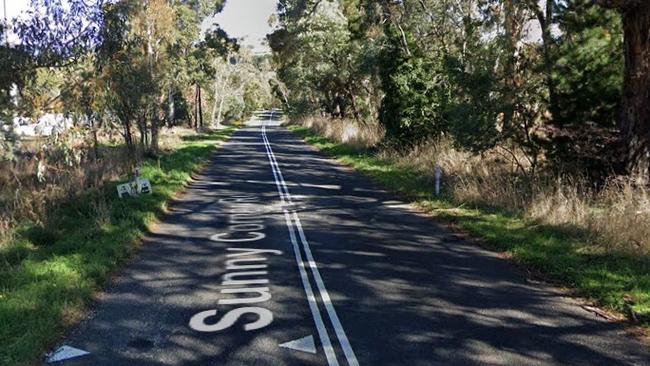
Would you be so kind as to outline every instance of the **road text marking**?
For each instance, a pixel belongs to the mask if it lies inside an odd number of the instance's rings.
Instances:
[[[209,319],[217,315],[217,309],[211,309],[197,313],[190,319],[189,326],[193,329],[200,332],[215,332],[222,331],[231,327],[245,314],[257,314],[257,320],[244,324],[244,330],[249,331],[261,329],[271,324],[273,320],[273,315],[271,311],[265,308],[257,306],[247,306],[251,304],[264,303],[272,298],[269,287],[261,286],[269,283],[268,278],[259,278],[267,275],[268,271],[249,271],[249,269],[266,269],[268,265],[266,264],[267,258],[261,255],[266,254],[282,255],[281,251],[277,250],[242,248],[227,248],[231,253],[227,254],[226,268],[241,272],[229,272],[223,275],[221,294],[234,295],[246,294],[246,296],[238,296],[218,299],[218,305],[247,305],[233,309],[225,313],[221,319],[214,323],[208,323]],[[255,264],[241,264],[243,263],[257,263]]]

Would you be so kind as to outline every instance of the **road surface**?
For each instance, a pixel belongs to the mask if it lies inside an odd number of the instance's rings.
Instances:
[[[278,113],[266,112],[239,131],[218,151],[209,167],[192,183],[160,225],[149,235],[135,261],[126,267],[100,300],[95,312],[59,346],[67,347],[49,358],[62,365],[366,365],[650,365],[649,349],[625,334],[622,325],[600,319],[548,286],[529,284],[511,262],[463,241],[418,214],[367,179],[324,157],[279,125]],[[80,350],[89,353],[65,360]]]

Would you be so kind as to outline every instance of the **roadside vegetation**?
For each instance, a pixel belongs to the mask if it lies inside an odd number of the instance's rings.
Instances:
[[[219,140],[225,139],[233,130],[232,125],[250,115],[253,111],[272,104],[279,83],[275,80],[270,58],[241,47],[216,24],[206,30],[200,27],[203,21],[223,9],[224,1],[123,0],[119,1],[33,0],[28,12],[19,17],[0,21],[0,128],[0,365],[29,365],[39,363],[41,355],[82,318],[95,292],[101,289],[110,274],[131,255],[150,224],[165,212],[165,205],[197,169],[206,162]],[[154,194],[119,200],[116,185],[133,179],[136,172],[151,180]]]
[[[508,166],[489,157],[479,158],[455,149],[446,141],[426,143],[405,153],[378,146],[369,147],[347,134],[322,135],[322,124],[328,124],[329,120],[320,118],[295,119],[289,128],[322,151],[376,180],[382,185],[400,194],[426,212],[467,232],[488,248],[505,253],[535,274],[572,289],[579,295],[638,324],[650,327],[650,241],[648,237],[648,193],[629,183],[613,184],[597,193],[581,191],[581,182],[548,181],[534,184],[538,192],[523,192],[524,186],[508,170]],[[439,164],[445,170],[441,194],[435,196],[433,167]],[[347,121],[351,125],[348,132],[358,129],[354,121]],[[645,201],[630,199],[636,195],[645,195]],[[338,120],[336,124],[345,125],[344,121]]]
[[[153,0],[146,3],[134,0],[89,2],[78,0],[53,1],[33,0],[27,14],[0,25],[0,38],[8,40],[0,44],[0,197],[0,227],[6,233],[24,221],[41,223],[48,220],[47,208],[127,173],[132,174],[144,158],[156,158],[161,152],[161,141],[170,138],[164,134],[179,128],[189,128],[198,132],[244,118],[272,101],[272,68],[269,57],[252,55],[251,50],[242,48],[216,25],[202,32],[201,22],[223,9],[223,1],[202,2]]]
[[[191,174],[206,163],[220,140],[227,139],[233,128],[198,134],[191,132],[182,134],[178,133],[171,139],[162,139],[161,154],[156,158],[144,159],[141,163],[141,174],[152,181],[153,194],[123,199],[118,198],[116,188],[117,184],[133,177],[122,174],[121,181],[111,181],[91,189],[78,192],[73,198],[61,199],[48,205],[41,221],[23,221],[7,234],[0,249],[0,354],[0,363],[4,365],[27,365],[37,363],[45,350],[59,340],[71,326],[82,319],[94,293],[102,287],[112,272],[132,254],[151,223],[164,214],[166,205],[190,178]]]
[[[433,214],[456,223],[497,250],[503,251],[523,264],[640,323],[650,324],[650,117],[650,83],[649,2],[631,0],[517,1],[465,0],[451,1],[429,0],[382,1],[359,0],[281,0],[278,28],[269,38],[288,117],[312,143],[408,197]],[[434,197],[433,184],[436,166],[443,172],[442,196]]]

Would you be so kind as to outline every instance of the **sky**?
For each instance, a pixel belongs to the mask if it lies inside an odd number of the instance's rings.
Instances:
[[[204,30],[210,28],[212,24],[217,23],[232,37],[238,38],[243,46],[249,46],[253,48],[254,52],[261,53],[269,52],[269,48],[265,43],[265,36],[272,31],[272,27],[268,23],[269,17],[276,12],[276,8],[277,0],[227,0],[224,10],[214,17],[208,19],[201,25]],[[0,0],[0,2],[6,2],[7,18],[10,19],[18,16],[20,12],[28,8],[30,0]],[[527,32],[523,42],[541,42],[541,32],[539,25],[536,21],[530,21],[526,27]],[[545,5],[545,0],[539,0],[541,6]],[[4,10],[0,9],[3,17],[4,19]]]
[[[232,37],[240,39],[243,46],[251,46],[256,53],[269,52],[268,46],[264,44],[265,36],[272,31],[272,27],[268,23],[269,17],[276,12],[276,8],[277,0],[227,0],[224,10],[212,18],[206,20],[203,25],[204,30],[208,28],[214,23],[217,23]],[[4,10],[1,3],[6,2],[7,18],[10,19],[18,16],[20,12],[26,10],[29,6],[30,0],[0,0],[0,10],[4,19]]]
[[[0,0],[1,3],[6,3],[6,7],[7,13],[6,17],[10,20],[12,18],[16,17],[21,11],[26,10],[29,6],[30,0]],[[3,18],[4,20],[4,9],[0,9],[2,12]],[[0,4],[0,8],[1,6],[4,4]]]
[[[26,10],[29,8],[30,0],[0,0],[0,14],[2,17],[2,21],[6,18],[8,22],[11,22],[11,19],[16,18],[21,12]],[[9,36],[8,41],[10,44],[14,44],[17,42],[17,38],[11,31],[5,36]]]
[[[251,46],[256,53],[269,52],[269,47],[265,43],[266,34],[271,32],[272,28],[269,24],[269,17],[276,12],[277,0],[227,0],[224,10],[213,18],[205,21],[203,25],[204,29],[216,22],[227,32],[230,37],[234,37],[240,39],[241,46]]]

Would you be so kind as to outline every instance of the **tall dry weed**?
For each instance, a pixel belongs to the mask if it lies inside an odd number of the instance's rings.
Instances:
[[[444,188],[451,199],[460,204],[467,203],[492,206],[537,223],[560,226],[569,226],[584,231],[591,237],[594,248],[643,255],[650,254],[650,188],[638,185],[634,179],[615,178],[598,190],[594,189],[586,179],[559,179],[542,173],[522,174],[528,167],[521,163],[528,160],[518,152],[499,147],[478,155],[456,149],[450,139],[437,139],[420,144],[405,152],[387,148],[382,149],[377,153],[379,158],[405,168],[417,171],[432,181],[436,165],[442,167]],[[320,117],[302,118],[301,123],[315,132],[336,141],[363,147],[377,146],[385,133],[379,126],[364,130],[356,122],[345,120],[332,120]]]
[[[9,243],[13,237],[12,234],[11,227],[11,223],[7,218],[1,217],[0,218],[0,248],[1,248]]]
[[[48,221],[48,213],[56,205],[75,197],[92,188],[96,188],[107,182],[118,178],[131,169],[132,161],[124,148],[108,145],[101,147],[99,159],[94,158],[93,150],[88,140],[74,134],[67,136],[61,136],[58,140],[32,144],[24,148],[13,161],[0,161],[0,223],[2,232],[9,232],[17,224],[27,221],[43,224]]]
[[[301,119],[300,123],[304,126],[312,130],[316,133],[329,139],[359,148],[366,148],[374,146],[382,140],[385,134],[383,127],[376,124],[365,124],[347,119],[332,119],[320,116],[306,116]]]
[[[650,189],[637,185],[635,180],[627,179],[616,179],[611,181],[602,191],[598,193],[597,198],[589,215],[587,224],[591,230],[603,239],[602,243],[609,249],[621,250],[634,253],[650,254]]]
[[[161,132],[159,144],[161,150],[165,151],[170,150],[182,143],[184,137],[196,134],[196,131],[193,129],[181,127],[174,127],[172,128],[164,128]]]

